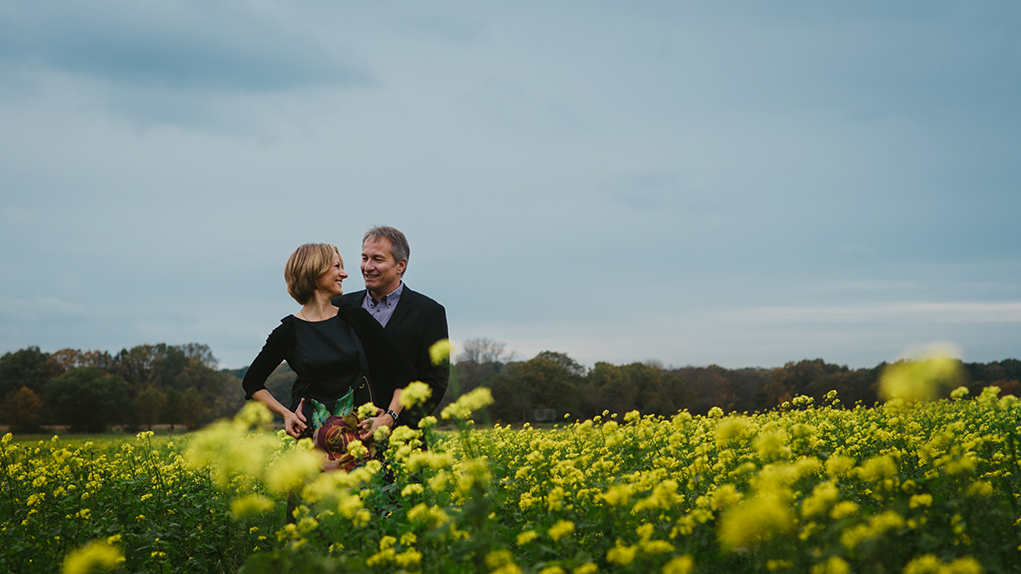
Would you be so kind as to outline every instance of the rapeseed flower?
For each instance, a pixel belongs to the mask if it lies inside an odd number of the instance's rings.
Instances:
[[[728,511],[723,515],[719,529],[719,539],[725,549],[730,550],[741,547],[747,547],[770,539],[775,536],[789,532],[794,528],[794,521],[787,506],[777,496],[767,495],[753,498]]]
[[[884,370],[879,383],[879,395],[886,400],[897,398],[909,403],[913,402],[934,400],[947,388],[957,387],[964,377],[959,360],[949,358],[955,352],[944,349],[938,349],[916,360],[902,360],[887,366]]]
[[[81,548],[74,550],[65,558],[61,572],[65,574],[89,574],[98,570],[112,571],[125,561],[123,550],[119,546],[112,544],[106,540],[95,540]]]
[[[453,348],[448,339],[442,339],[431,345],[429,351],[431,361],[433,365],[439,365],[449,360],[449,358],[452,353]]]
[[[405,408],[409,408],[415,405],[423,403],[432,396],[432,389],[426,384],[420,381],[416,381],[411,383],[405,388],[402,391],[399,398],[399,403]]]
[[[463,420],[468,418],[474,410],[480,409],[493,403],[493,398],[489,389],[485,387],[479,387],[460,397],[453,403],[444,408],[440,415],[444,419],[453,418]]]

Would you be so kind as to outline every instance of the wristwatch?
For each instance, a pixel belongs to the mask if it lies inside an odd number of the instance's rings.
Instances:
[[[398,414],[392,410],[388,408],[389,409],[386,409],[385,413],[390,415],[394,421],[392,426],[396,426],[396,425],[398,418]]]

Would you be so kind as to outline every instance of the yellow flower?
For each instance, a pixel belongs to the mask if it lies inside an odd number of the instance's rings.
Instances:
[[[603,493],[597,497],[600,498],[611,505],[623,505],[629,503],[631,495],[634,489],[634,485],[628,484],[612,485]]]
[[[716,430],[717,440],[717,444],[724,447],[728,442],[739,439],[749,426],[746,417],[738,416],[731,416],[721,421]]]
[[[952,387],[964,378],[960,361],[949,356],[957,353],[949,349],[938,349],[918,360],[900,361],[887,366],[884,370],[879,383],[879,395],[886,400],[897,398],[909,402],[934,400],[947,387]]]
[[[745,547],[771,538],[775,535],[788,532],[793,528],[794,522],[786,505],[777,496],[758,496],[728,511],[722,518],[718,537],[725,549],[731,550],[740,547]]]
[[[555,541],[557,541],[573,533],[575,529],[574,523],[570,521],[560,520],[551,527],[548,531],[549,536]]]
[[[516,546],[523,546],[534,540],[539,537],[539,533],[534,530],[527,530],[517,535],[516,540]]]
[[[694,568],[694,561],[690,554],[673,558],[662,567],[661,574],[689,574]]]
[[[423,403],[432,396],[432,389],[426,384],[420,381],[416,381],[411,383],[403,389],[400,395],[399,402],[404,408],[408,408],[418,404]]]
[[[489,405],[493,403],[493,398],[490,390],[485,387],[479,387],[458,398],[457,401],[445,407],[441,413],[443,419],[455,418],[460,419],[467,419],[473,411]]]
[[[81,548],[73,551],[64,559],[62,570],[62,574],[88,574],[98,570],[113,570],[125,561],[122,549],[107,542],[96,540]]]
[[[412,483],[404,487],[401,491],[401,497],[407,497],[416,495],[424,492],[424,486],[419,483]]]
[[[231,510],[232,514],[235,519],[243,519],[253,517],[268,512],[274,508],[274,503],[271,499],[259,494],[250,494],[234,500],[231,505]]]
[[[633,562],[637,553],[637,546],[631,546],[625,545],[619,538],[615,543],[615,547],[609,550],[606,555],[606,559],[608,562],[622,566],[627,566]]]
[[[439,365],[448,360],[452,352],[452,346],[448,339],[442,339],[432,345],[429,350],[430,358],[433,365]]]
[[[830,513],[831,518],[835,520],[839,520],[846,517],[856,515],[858,512],[859,508],[857,504],[851,501],[841,501],[834,506]]]
[[[512,552],[504,549],[490,552],[485,558],[486,565],[490,568],[491,574],[520,574],[521,570],[514,562]]]
[[[267,486],[273,491],[279,494],[295,491],[300,491],[303,486],[317,477],[320,471],[320,456],[312,451],[294,449],[277,460],[265,472]]]
[[[832,481],[828,481],[815,486],[812,495],[806,498],[802,503],[801,511],[804,518],[810,518],[819,514],[825,513],[833,503],[839,499],[839,491],[836,486]]]
[[[819,564],[813,565],[811,569],[811,574],[850,574],[850,565],[844,560],[837,556],[831,556],[827,561]]]
[[[594,563],[589,562],[581,565],[575,568],[572,572],[574,574],[595,574],[598,570],[598,566]]]
[[[921,494],[919,495],[914,495],[910,498],[909,505],[910,509],[915,509],[921,507],[928,507],[932,505],[933,497],[929,494]]]

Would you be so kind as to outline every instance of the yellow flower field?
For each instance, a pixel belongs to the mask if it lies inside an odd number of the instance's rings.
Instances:
[[[629,413],[564,423],[553,429],[476,428],[472,420],[490,399],[484,391],[464,397],[445,412],[458,430],[421,433],[400,428],[391,435],[387,466],[373,461],[350,473],[319,474],[309,446],[264,430],[265,411],[249,407],[238,417],[189,436],[184,444],[156,445],[147,433],[124,445],[21,443],[3,437],[0,572],[87,572],[94,568],[141,572],[261,572],[494,572],[505,573],[686,572],[925,573],[1018,572],[1021,567],[1018,442],[1021,407],[1013,396],[999,398],[993,386],[979,397],[912,403],[896,398],[875,408],[843,408],[833,393],[822,406],[803,396],[769,413],[724,415],[718,408],[705,417],[680,413],[668,419]],[[294,524],[282,524],[288,492],[300,498]]]

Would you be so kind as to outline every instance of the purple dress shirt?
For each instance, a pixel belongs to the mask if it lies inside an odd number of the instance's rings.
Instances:
[[[403,290],[404,285],[402,281],[395,290],[384,296],[378,301],[372,298],[370,292],[366,289],[365,295],[361,306],[366,310],[385,328],[394,311],[398,303]]]

